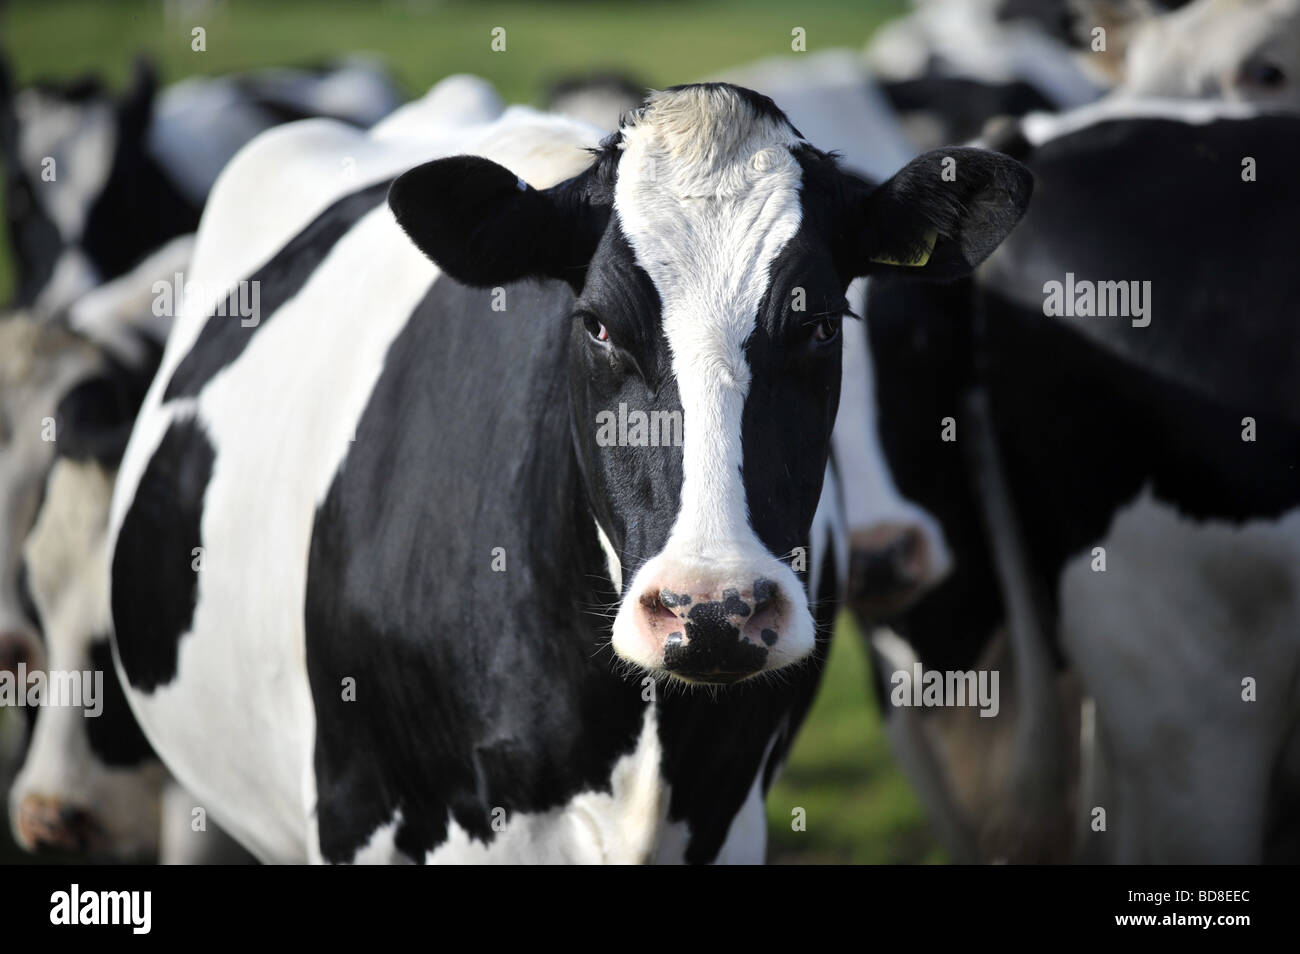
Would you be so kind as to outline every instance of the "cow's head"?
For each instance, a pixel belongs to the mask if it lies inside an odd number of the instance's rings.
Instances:
[[[149,373],[130,374],[111,365],[73,386],[60,400],[54,420],[57,427],[56,458],[45,482],[39,514],[23,546],[25,578],[42,630],[47,685],[81,685],[82,699],[40,705],[25,760],[10,792],[10,820],[18,843],[29,851],[42,848],[128,859],[150,858],[158,849],[160,801],[166,774],[135,721],[117,677],[111,654],[107,543],[109,509],[116,470]]]
[[[819,497],[838,400],[845,291],[853,277],[881,270],[941,279],[964,274],[992,250],[1023,213],[1029,190],[1029,174],[1006,157],[961,148],[923,156],[877,189],[839,170],[835,160],[806,142],[769,98],[733,86],[709,83],[658,92],[607,141],[585,173],[541,191],[489,160],[466,156],[434,161],[399,177],[389,196],[395,216],[414,241],[445,273],[468,285],[491,286],[529,277],[562,279],[574,288],[569,355],[572,435],[593,515],[622,599],[613,626],[613,648],[626,661],[694,683],[727,684],[800,661],[813,650],[815,630],[804,586],[791,565],[805,547]]]

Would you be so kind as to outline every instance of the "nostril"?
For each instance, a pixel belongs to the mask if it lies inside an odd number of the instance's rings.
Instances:
[[[674,592],[668,588],[665,587],[660,589],[657,595],[658,602],[664,607],[672,612],[690,606],[692,602],[692,597],[688,594],[683,593],[679,594]]]
[[[897,528],[891,527],[877,530],[857,536],[851,542],[849,582],[851,597],[858,599],[867,599],[894,594],[921,586],[926,582],[928,571],[928,555],[924,534],[916,527]]]
[[[778,589],[775,583],[766,579],[759,579],[754,582],[753,588],[754,596],[754,604],[753,611],[756,616],[775,606],[777,601]]]
[[[678,618],[678,614],[674,608],[678,604],[676,595],[667,590],[653,590],[645,592],[640,601],[642,607],[651,622],[661,621],[666,622],[670,621],[675,622]],[[689,604],[689,596],[686,600]]]
[[[60,808],[58,815],[59,821],[63,828],[77,840],[83,840],[89,836],[96,826],[94,819],[88,811],[74,806],[65,806]]]
[[[20,839],[29,850],[41,848],[62,851],[84,852],[93,848],[99,833],[99,826],[93,815],[84,808],[67,804],[58,798],[40,795],[28,795],[21,801],[18,813],[17,828]]]

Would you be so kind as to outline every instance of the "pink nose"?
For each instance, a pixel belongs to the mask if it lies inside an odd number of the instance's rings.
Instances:
[[[879,524],[866,530],[854,530],[850,537],[850,558],[848,588],[849,601],[855,610],[873,616],[887,615],[901,611],[917,598],[933,580],[932,556],[922,529],[912,524]]]
[[[47,849],[68,852],[85,853],[94,851],[102,839],[101,828],[89,811],[53,796],[31,794],[24,797],[18,807],[15,830],[19,843],[28,851]]]
[[[662,652],[663,669],[689,681],[726,684],[736,682],[769,668],[769,655],[780,650],[782,636],[789,626],[793,603],[774,581],[763,578],[745,582],[698,577],[674,581],[669,577],[652,582],[642,590],[635,622],[644,641]]]

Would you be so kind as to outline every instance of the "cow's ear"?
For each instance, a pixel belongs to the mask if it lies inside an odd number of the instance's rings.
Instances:
[[[1024,215],[1032,189],[1032,175],[1023,165],[1007,156],[977,148],[950,148],[928,152],[910,162],[892,178],[859,198],[853,217],[856,232],[851,269],[857,275],[888,274],[935,280],[950,280],[968,274],[998,246]]]
[[[417,247],[447,274],[464,285],[491,287],[528,277],[559,278],[579,288],[609,215],[588,201],[579,177],[546,190],[533,189],[520,177],[490,160],[473,156],[457,156],[428,162],[399,176],[389,189],[388,201],[397,221]]]

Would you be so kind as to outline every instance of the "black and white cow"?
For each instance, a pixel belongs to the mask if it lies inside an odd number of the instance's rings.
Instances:
[[[40,847],[98,854],[111,853],[126,859],[152,856],[157,848],[161,788],[166,774],[135,723],[113,667],[110,643],[111,621],[108,602],[106,536],[116,459],[124,448],[133,417],[151,377],[128,374],[120,367],[106,361],[101,372],[84,378],[63,397],[57,412],[57,457],[45,485],[40,512],[24,547],[24,575],[41,628],[47,673],[88,673],[93,697],[80,705],[46,705],[33,712],[35,723],[22,768],[9,794],[10,817],[17,842],[29,851]]]
[[[1300,107],[1300,4],[1294,0],[1141,0],[1078,0],[1077,33],[1085,44],[1098,27],[1105,31],[1106,50],[1091,50],[1083,56],[1104,70],[1115,97],[1212,98],[1293,109]]]
[[[113,362],[109,351],[84,336],[57,325],[17,313],[0,319],[0,545],[0,672],[11,677],[25,667],[27,671],[44,670],[47,659],[39,618],[23,568],[22,547],[34,524],[42,502],[57,443],[57,409],[63,397],[83,383],[108,373]],[[5,728],[3,749],[0,753],[0,782],[6,789],[38,712],[33,706],[0,713]]]
[[[939,288],[877,283],[870,300],[869,325],[879,436],[894,480],[904,496],[937,517],[954,558],[951,575],[875,638],[888,722],[925,799],[961,857],[1135,861],[1258,861],[1296,857],[1297,730],[1300,720],[1300,404],[1294,386],[1300,363],[1292,304],[1300,293],[1289,229],[1297,201],[1290,174],[1300,159],[1300,119],[1222,103],[1101,104],[1057,118],[1032,117],[1008,146],[1035,174],[1035,198],[1028,216],[973,280]],[[889,677],[919,661],[926,671],[1002,668],[1004,697],[999,717],[982,720],[974,709],[918,711],[889,704]],[[980,448],[981,421],[989,421],[1012,513],[998,518],[971,452]],[[1068,317],[1047,300],[1070,285],[1070,316],[1092,302],[1130,301],[1126,316]],[[1017,537],[1029,573],[1007,580],[1005,538]],[[1042,640],[1017,636],[1011,603]],[[952,418],[956,441],[943,440],[945,418]]]
[[[136,724],[113,665],[109,605],[108,514],[117,467],[137,409],[153,373],[149,362],[127,368],[106,354],[99,370],[78,382],[60,401],[54,420],[57,426],[56,459],[45,482],[37,520],[23,547],[23,576],[40,626],[45,669],[50,679],[77,673],[91,692],[78,704],[48,705],[27,711],[35,721],[8,798],[10,822],[18,845],[29,851],[50,850],[129,861],[157,859],[165,863],[241,861],[246,858],[214,824],[192,825],[194,801],[174,785]]]
[[[124,458],[111,513],[112,603],[118,663],[143,730],[179,779],[262,860],[761,860],[764,842],[763,797],[819,680],[839,568],[830,553],[835,493],[822,487],[839,390],[839,324],[850,279],[878,268],[934,278],[959,276],[985,257],[1022,214],[1029,181],[1016,163],[986,152],[961,152],[967,174],[951,183],[928,155],[873,190],[806,142],[768,98],[719,83],[660,92],[599,149],[588,127],[522,110],[418,144],[318,124],[258,139],[223,175],[203,224],[194,270],[215,288],[259,280],[264,313],[254,330],[198,309],[181,317]],[[599,421],[626,410],[682,420],[682,442],[612,440]],[[340,150],[355,158],[363,189],[327,198],[312,174],[331,168]],[[282,202],[271,250],[241,247],[265,219],[272,195]]]
[[[1089,59],[1076,55],[1067,0],[917,0],[909,15],[885,24],[869,42],[865,55],[889,102],[918,148],[930,148],[953,142],[966,142],[978,136],[987,122],[997,117],[1018,117],[1034,111],[1054,111],[1078,106],[1096,99],[1106,87],[1088,71]]]
[[[16,267],[15,304],[42,318],[55,315],[90,289],[121,275],[172,238],[194,231],[208,191],[220,170],[242,145],[263,130],[290,120],[323,114],[368,127],[396,107],[402,98],[381,68],[365,62],[345,62],[314,70],[268,70],[215,78],[192,78],[159,90],[154,69],[146,59],[138,61],[127,89],[115,98],[92,76],[65,82],[41,82],[19,89],[0,58],[0,161],[4,166],[6,219]]]

